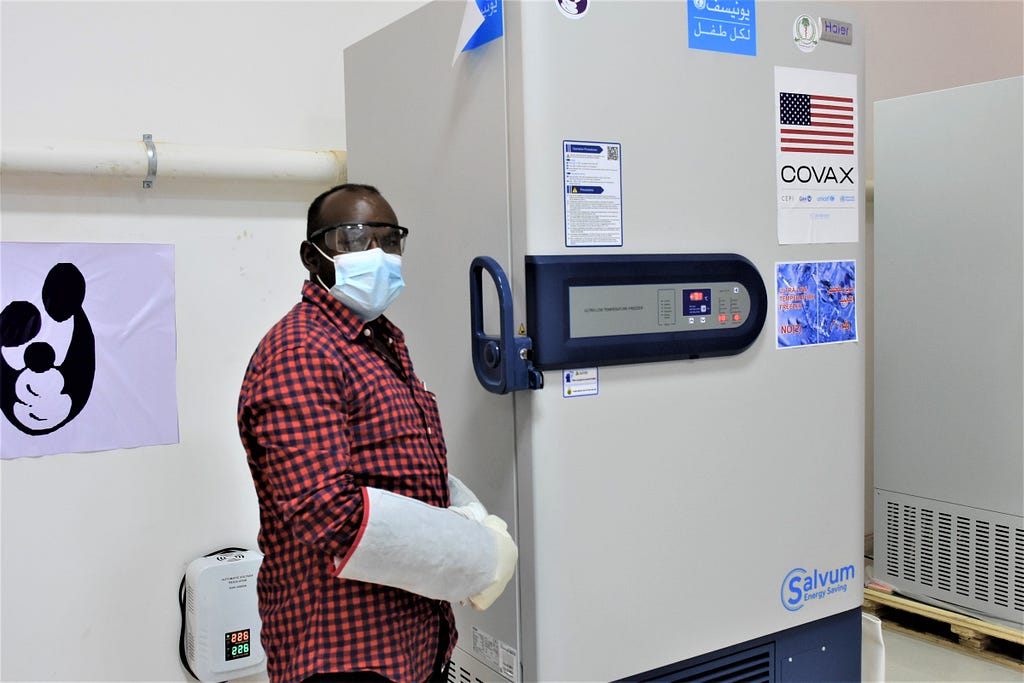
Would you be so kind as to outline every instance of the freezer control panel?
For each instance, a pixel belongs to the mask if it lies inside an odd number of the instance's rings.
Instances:
[[[532,342],[532,362],[539,370],[686,359],[737,354],[749,347],[761,332],[767,313],[767,292],[758,270],[749,260],[737,254],[657,254],[653,255],[551,256],[526,256],[527,329]]]
[[[670,331],[693,332],[705,330],[738,328],[750,318],[751,306],[750,293],[742,283],[733,282],[663,283],[644,285],[597,285],[569,287],[569,338],[578,338],[641,334],[658,334]]]

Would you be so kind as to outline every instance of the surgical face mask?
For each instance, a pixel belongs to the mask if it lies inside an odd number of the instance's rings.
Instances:
[[[379,247],[363,251],[340,253],[331,258],[314,244],[321,255],[335,263],[335,284],[328,290],[334,298],[354,312],[365,322],[379,317],[395,299],[404,286],[404,281],[401,274],[401,257],[395,254],[384,253]],[[323,287],[327,287],[317,275],[317,279]]]

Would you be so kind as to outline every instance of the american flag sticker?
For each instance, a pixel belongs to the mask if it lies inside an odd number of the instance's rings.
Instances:
[[[779,91],[779,146],[780,152],[855,155],[854,102],[853,97],[847,97]]]
[[[858,241],[860,232],[860,203],[863,189],[859,181],[858,75],[854,74],[775,66],[774,99],[765,102],[774,117],[778,227],[779,244],[845,243]]]

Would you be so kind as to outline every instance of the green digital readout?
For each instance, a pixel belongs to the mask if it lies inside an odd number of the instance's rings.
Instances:
[[[229,661],[250,656],[251,651],[250,634],[250,629],[245,629],[225,633],[225,660]]]

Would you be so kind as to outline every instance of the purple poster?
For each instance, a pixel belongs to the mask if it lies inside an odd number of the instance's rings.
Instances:
[[[2,459],[72,452],[85,452],[178,442],[175,371],[174,245],[71,243],[26,243],[0,242],[0,455]]]

